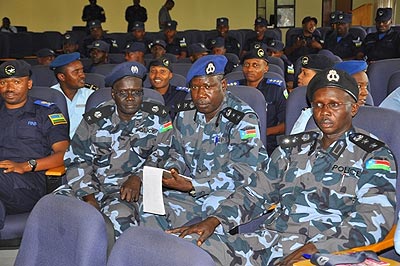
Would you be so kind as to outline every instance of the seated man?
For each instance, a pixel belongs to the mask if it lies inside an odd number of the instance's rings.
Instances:
[[[249,33],[246,37],[240,57],[243,58],[244,55],[252,49],[253,49],[254,45],[261,43],[267,44],[275,39],[272,38],[267,36],[266,31],[267,33],[268,27],[268,21],[261,17],[259,17],[255,19],[254,26],[254,32]]]
[[[89,46],[93,44],[93,42],[98,41],[102,41],[108,44],[109,46],[108,52],[113,53],[119,53],[119,49],[117,41],[114,39],[109,37],[103,29],[100,21],[98,20],[94,20],[89,22],[88,21],[90,31],[90,35],[89,35],[83,39],[83,44],[81,48],[80,46],[81,52],[81,53],[87,57],[89,57],[91,48]]]
[[[189,44],[188,51],[189,57],[191,62],[193,63],[200,58],[206,55],[208,55],[209,51],[203,43],[195,43],[190,45]]]
[[[86,101],[93,92],[98,89],[95,85],[85,83],[85,74],[83,70],[83,66],[80,60],[80,55],[77,51],[73,53],[60,55],[50,64],[50,67],[53,71],[59,83],[50,87],[57,90],[64,94],[67,103],[70,126],[70,138],[72,138],[76,130],[82,119],[82,116],[85,111]]]
[[[66,174],[68,182],[66,186],[59,188],[56,193],[76,197],[92,205],[110,218],[114,226],[114,231],[117,238],[126,229],[139,223],[138,208],[140,192],[142,169],[144,165],[157,166],[160,162],[162,166],[167,158],[172,130],[171,120],[163,106],[143,101],[143,93],[142,80],[146,72],[145,67],[137,62],[125,62],[116,66],[106,78],[106,84],[112,86],[112,100],[86,113],[73,138],[64,159],[67,170]]]
[[[65,54],[77,52],[79,52],[79,41],[77,37],[72,34],[68,33],[65,33],[63,36],[63,40],[62,53]]]
[[[140,42],[135,42],[131,43],[128,43],[125,48],[125,61],[132,62],[130,61],[135,61],[145,65],[144,55],[146,50],[144,43]]]
[[[169,110],[170,117],[174,120],[176,112],[175,111],[177,105],[185,100],[189,91],[189,89],[185,87],[179,87],[171,85],[170,81],[173,77],[172,69],[170,61],[165,57],[160,58],[149,63],[149,79],[151,84],[151,88],[156,90],[162,95],[164,99],[165,105]]]
[[[63,156],[69,144],[68,129],[68,124],[58,107],[51,103],[29,97],[28,92],[32,87],[32,81],[30,77],[30,65],[22,60],[7,61],[0,65],[0,94],[2,98],[0,102],[0,120],[1,136],[0,145],[1,149],[0,162],[0,214],[0,229],[4,226],[5,214],[16,214],[30,211],[39,199],[46,194],[46,178],[43,170],[63,166]]]
[[[221,17],[216,19],[216,22],[217,38],[222,38],[223,39],[224,47],[227,53],[232,53],[237,55],[238,57],[240,54],[241,46],[238,40],[235,38],[229,35],[229,19],[225,17]],[[212,48],[212,41],[216,39],[216,38],[211,38],[206,41],[206,47],[211,50]],[[218,53],[213,53],[216,54]]]
[[[180,226],[196,217],[205,217],[215,210],[221,200],[227,197],[240,186],[249,182],[247,169],[256,170],[257,166],[267,156],[261,140],[257,115],[248,105],[227,91],[227,85],[223,75],[227,59],[220,55],[207,55],[196,61],[189,70],[187,77],[187,81],[190,86],[192,101],[186,101],[176,106],[177,114],[175,118],[170,156],[164,168],[172,171],[172,178],[163,178],[164,193],[165,217],[142,212],[141,225],[152,227],[160,227],[165,230],[175,226]],[[193,180],[189,181],[178,174],[185,174],[185,169]]]
[[[291,265],[295,262],[303,259],[303,253],[312,254],[316,252],[331,253],[355,247],[376,243],[382,240],[392,227],[395,217],[395,204],[396,164],[392,153],[386,145],[373,137],[367,132],[352,125],[352,119],[357,113],[359,107],[357,103],[359,91],[356,81],[348,74],[340,70],[328,69],[317,74],[308,85],[307,96],[313,107],[313,116],[319,129],[282,138],[279,146],[267,161],[263,169],[255,173],[250,184],[239,188],[227,199],[220,204],[219,208],[204,221],[189,227],[184,227],[168,231],[174,233],[181,233],[181,237],[191,234],[198,234],[197,244],[210,253],[218,264],[227,265],[233,262],[237,265],[271,265],[279,261],[281,265]],[[271,206],[275,206],[263,224],[263,228],[250,234],[229,235],[228,231],[240,224],[243,224],[265,213]],[[225,233],[212,233],[220,223]]]
[[[48,48],[43,48],[36,52],[37,60],[37,61],[39,65],[43,65],[47,66],[54,60],[56,55],[54,51]]]
[[[109,59],[108,56],[110,47],[109,44],[103,41],[99,40],[100,41],[95,41],[90,45],[88,47],[90,50],[91,65],[90,65],[89,69],[85,70],[85,72],[94,72],[94,70],[96,66],[109,63]]]
[[[167,21],[164,26],[164,37],[166,45],[166,52],[175,55],[177,59],[179,59],[186,58],[187,54],[187,46],[185,38],[178,38],[177,35],[177,22],[173,20],[171,21]]]
[[[131,43],[136,42],[144,43],[145,49],[144,53],[150,53],[149,46],[150,48],[151,40],[147,39],[146,36],[145,27],[144,22],[139,21],[135,21],[133,24],[132,28],[128,30],[132,33],[128,35],[126,39],[126,46]]]

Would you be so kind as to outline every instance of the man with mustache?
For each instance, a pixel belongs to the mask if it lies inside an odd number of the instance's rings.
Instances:
[[[318,128],[314,130],[281,138],[279,146],[265,163],[262,169],[250,175],[252,181],[249,185],[240,187],[227,199],[221,203],[218,209],[202,222],[167,231],[171,233],[180,233],[180,238],[191,234],[195,235],[192,241],[210,253],[218,265],[276,265],[285,266],[304,259],[302,254],[312,254],[316,252],[331,253],[355,247],[368,245],[381,241],[391,229],[395,218],[396,184],[396,164],[392,153],[386,145],[363,130],[352,125],[352,119],[357,113],[359,106],[357,102],[359,93],[356,81],[346,72],[330,68],[316,74],[307,87],[307,96],[313,107],[313,116]],[[250,234],[228,234],[231,230],[240,224],[244,224],[270,211],[260,229]]]
[[[65,97],[67,105],[70,125],[70,138],[72,138],[78,126],[82,119],[82,115],[84,114],[86,102],[89,97],[94,91],[98,89],[95,85],[85,83],[85,74],[83,70],[83,65],[80,59],[80,53],[75,52],[72,53],[60,55],[50,64],[50,68],[54,71],[58,84],[52,86],[51,88],[60,91]]]
[[[174,131],[169,157],[164,169],[170,170],[172,175],[167,175],[163,178],[165,215],[155,215],[148,213],[142,213],[141,224],[145,226],[166,229],[182,225],[194,218],[205,217],[216,209],[220,201],[226,198],[240,186],[251,181],[248,177],[250,171],[256,170],[258,166],[267,156],[265,149],[260,138],[259,122],[256,113],[245,103],[227,91],[227,83],[224,77],[224,71],[227,61],[226,57],[222,55],[207,55],[197,60],[190,69],[187,76],[187,82],[190,88],[192,99],[177,104],[175,110],[177,114],[174,121]],[[185,179],[181,174],[190,176],[192,180]]]

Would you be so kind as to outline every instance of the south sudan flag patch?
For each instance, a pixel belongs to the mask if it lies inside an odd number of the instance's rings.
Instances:
[[[53,125],[67,124],[67,120],[65,118],[62,113],[54,113],[56,114],[51,114],[47,116],[50,118],[50,119]]]
[[[166,132],[172,129],[173,128],[171,120],[170,122],[168,122],[162,125],[160,128],[159,132],[161,133]]]
[[[256,134],[256,130],[254,127],[253,129],[241,130],[240,131],[240,136],[242,140],[247,140],[245,139],[253,138],[257,136]]]
[[[369,159],[366,163],[366,169],[373,170],[381,170],[390,171],[391,169],[390,162],[387,160],[383,159],[371,158],[373,159]]]

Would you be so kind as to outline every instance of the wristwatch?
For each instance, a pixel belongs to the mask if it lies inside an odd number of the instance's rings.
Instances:
[[[37,161],[34,159],[30,159],[29,161],[28,159],[28,164],[31,168],[31,172],[34,172],[37,166]]]

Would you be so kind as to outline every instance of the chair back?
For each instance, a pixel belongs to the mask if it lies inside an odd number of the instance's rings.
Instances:
[[[111,72],[113,69],[117,64],[99,64],[101,65],[94,66],[91,71],[93,73],[102,74],[100,75],[106,76],[111,73]]]
[[[395,71],[390,77],[388,83],[387,89],[387,93],[388,95],[392,93],[393,91],[399,87],[400,87],[400,71]]]
[[[39,65],[35,65],[31,67],[32,75],[31,77],[33,86],[41,86],[50,87],[58,83],[58,82],[53,71],[51,70],[50,70],[49,66]]]
[[[182,76],[186,77],[189,70],[192,65],[191,63],[173,63],[171,64],[172,68],[172,72],[178,74],[182,75]]]
[[[105,86],[105,76],[97,73],[85,73],[86,78],[85,79],[86,83],[92,84],[97,86],[99,88],[104,88]]]

